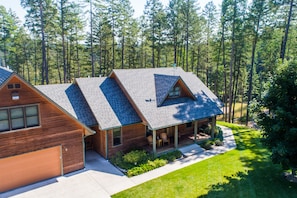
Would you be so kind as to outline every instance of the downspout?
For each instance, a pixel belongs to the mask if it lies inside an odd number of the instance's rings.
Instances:
[[[156,155],[156,130],[153,130],[153,153],[155,157]]]
[[[175,149],[178,149],[178,125],[175,126],[174,137]]]
[[[84,140],[85,136],[83,134],[82,136],[82,143],[83,147],[82,145],[83,149],[82,147],[83,151],[83,156],[84,168],[86,164],[85,153],[85,140],[84,142],[85,138]],[[83,128],[83,130],[84,130],[84,129]],[[85,133],[84,132],[84,134],[85,134]]]
[[[108,130],[105,130],[106,135],[105,139],[105,143],[106,147],[105,146],[106,151],[105,149],[106,156],[106,160],[108,160]]]
[[[198,126],[198,122],[196,119],[194,122],[194,142],[197,143],[197,138]]]

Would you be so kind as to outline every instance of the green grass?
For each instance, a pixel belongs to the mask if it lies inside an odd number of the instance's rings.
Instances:
[[[269,158],[269,153],[261,144],[260,139],[261,135],[259,131],[235,125],[220,122],[221,125],[226,125],[232,129],[237,143],[237,149],[228,152],[203,161],[160,177],[124,191],[112,196],[113,197],[164,197],[218,197],[251,198],[255,197],[268,198],[281,197],[279,198],[292,197],[296,197],[297,193],[297,184],[290,183],[283,178],[280,166],[272,164]]]

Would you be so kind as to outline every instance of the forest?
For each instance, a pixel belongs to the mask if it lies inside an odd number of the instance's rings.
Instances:
[[[21,0],[21,5],[27,12],[24,25],[14,12],[0,5],[0,66],[8,66],[32,84],[70,83],[76,78],[106,76],[114,69],[169,67],[181,67],[186,71],[195,73],[224,103],[225,121],[233,122],[235,103],[244,103],[250,106],[253,100],[259,99],[270,79],[275,75],[278,68],[283,63],[294,59],[297,49],[296,15],[294,11],[296,4],[291,0],[223,0],[219,6],[210,1],[204,7],[200,7],[199,0],[170,0],[167,6],[163,5],[160,0],[146,0],[143,14],[137,18],[133,17],[134,11],[129,0]],[[249,107],[245,113],[247,123],[249,116]]]

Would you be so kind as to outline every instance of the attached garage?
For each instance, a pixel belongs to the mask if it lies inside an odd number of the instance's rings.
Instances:
[[[6,182],[0,182],[0,192],[2,192],[15,188],[29,184],[46,179],[61,175],[63,174],[62,163],[61,146],[58,146],[45,149],[10,157],[0,159],[0,176],[1,180]]]

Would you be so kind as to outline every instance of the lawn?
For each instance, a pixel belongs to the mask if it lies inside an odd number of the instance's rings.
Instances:
[[[256,197],[266,198],[282,197],[280,198],[292,197],[296,197],[297,193],[297,184],[291,183],[285,180],[282,176],[282,171],[280,167],[271,163],[269,157],[269,153],[261,144],[260,139],[261,135],[259,131],[225,123],[218,123],[231,127],[233,130],[237,145],[237,149],[228,152],[203,161],[160,177],[137,186],[121,192],[112,196],[113,198],[122,197],[201,197],[222,197],[251,198]]]

